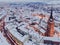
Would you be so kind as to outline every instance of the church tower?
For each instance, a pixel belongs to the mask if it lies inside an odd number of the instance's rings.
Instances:
[[[54,28],[54,20],[52,15],[53,11],[51,8],[51,14],[48,21],[47,30],[45,34],[45,36],[53,37],[54,35],[54,31],[55,33]]]

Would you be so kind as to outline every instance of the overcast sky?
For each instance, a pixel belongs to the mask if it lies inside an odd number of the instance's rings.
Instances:
[[[54,3],[60,3],[60,0],[0,0],[0,2],[25,2],[23,1],[28,2],[46,2],[51,3],[49,2]]]

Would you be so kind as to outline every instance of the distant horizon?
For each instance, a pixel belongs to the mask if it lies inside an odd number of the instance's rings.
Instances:
[[[7,3],[14,2],[56,2],[54,3],[59,2],[60,2],[60,0],[12,0],[14,1],[10,0],[0,0],[0,2],[9,2]]]
[[[7,0],[3,1],[5,0],[0,0],[0,3],[17,3],[28,2],[40,2],[53,4],[60,4],[60,0],[29,0],[31,1],[27,0],[12,0],[14,1],[10,0]]]

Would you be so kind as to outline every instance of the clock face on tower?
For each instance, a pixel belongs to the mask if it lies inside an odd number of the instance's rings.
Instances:
[[[50,19],[50,22],[54,21],[52,20],[54,19]]]

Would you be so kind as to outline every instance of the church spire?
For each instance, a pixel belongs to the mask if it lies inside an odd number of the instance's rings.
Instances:
[[[53,8],[51,6],[51,12],[50,19],[53,19],[53,15],[52,17],[53,12]]]
[[[51,6],[51,9],[49,21],[52,22],[53,20],[53,8]]]
[[[53,11],[52,7],[51,9],[51,12],[50,17],[48,21],[47,30],[45,34],[45,36],[53,37],[54,35],[54,31],[55,33],[54,28],[54,20],[52,15]]]

